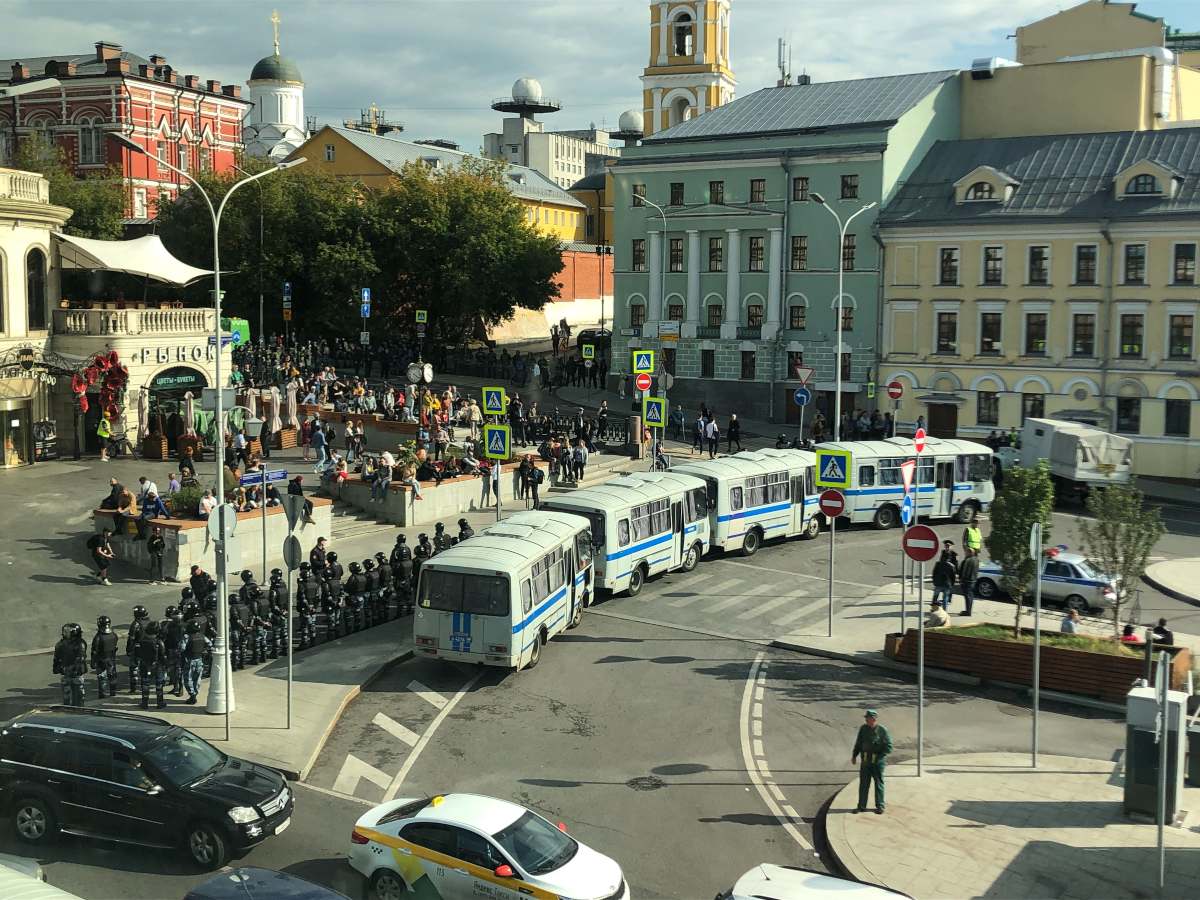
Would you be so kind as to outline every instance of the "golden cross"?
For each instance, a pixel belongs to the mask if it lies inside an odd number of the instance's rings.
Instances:
[[[273,10],[270,19],[273,25],[274,41],[274,52],[277,57],[280,53],[279,30],[279,25],[281,20],[277,10]]]

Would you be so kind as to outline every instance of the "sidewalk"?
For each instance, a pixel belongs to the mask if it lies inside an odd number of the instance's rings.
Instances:
[[[1120,762],[1042,755],[1035,771],[1027,755],[995,753],[938,756],[925,759],[923,777],[917,778],[915,760],[887,767],[887,812],[883,815],[853,813],[857,800],[857,777],[836,795],[823,814],[828,845],[837,862],[851,876],[926,900],[972,897],[1017,898],[1113,898],[1157,896],[1158,862],[1155,825],[1126,819],[1122,807],[1124,773]],[[1180,827],[1166,828],[1166,896],[1194,896],[1200,867],[1200,789],[1185,787],[1180,807],[1191,812]]]
[[[1143,580],[1163,593],[1185,602],[1200,605],[1200,557],[1192,557],[1169,560],[1156,563],[1148,567],[1143,576]]]
[[[100,702],[101,707],[160,717],[188,729],[227,753],[279,769],[290,779],[303,780],[347,705],[354,700],[369,681],[390,665],[412,656],[412,617],[404,617],[294,654],[292,728],[286,728],[286,657],[233,673],[236,710],[230,714],[229,740],[225,741],[225,716],[206,714],[205,705],[210,680],[203,680],[197,705],[184,705],[181,698],[168,697],[167,709],[156,710],[152,691],[150,711],[139,709],[140,696],[124,692]],[[118,681],[124,690],[128,687],[127,672],[122,665]],[[94,678],[89,676],[89,692],[94,685]]]

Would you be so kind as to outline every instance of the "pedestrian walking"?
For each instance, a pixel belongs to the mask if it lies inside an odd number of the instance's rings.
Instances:
[[[980,563],[979,553],[975,550],[967,549],[965,557],[959,568],[959,581],[964,596],[965,610],[960,615],[969,617],[972,613],[975,588],[975,584],[978,578]]]
[[[952,548],[953,542],[948,540],[943,542],[943,550],[932,571],[933,596],[932,601],[936,604],[940,602],[942,606],[948,613],[958,575],[958,570]]]
[[[743,448],[740,441],[740,423],[736,414],[731,414],[729,423],[727,429],[727,452],[732,454],[734,442],[736,443],[739,453]]]
[[[87,540],[87,547],[91,553],[93,561],[97,568],[97,581],[104,585],[111,585],[108,575],[108,569],[115,555],[109,540],[110,530],[104,529],[99,535],[94,534]]]
[[[695,422],[693,423],[692,440],[692,452],[698,452],[703,453],[706,428],[706,422],[702,413],[698,413]]]
[[[204,660],[212,649],[212,642],[204,633],[198,621],[194,619],[187,622],[185,639],[182,652],[184,689],[188,696],[184,702],[190,705],[196,704],[199,690],[199,684],[204,672]]]
[[[62,626],[61,638],[55,646],[52,664],[52,673],[60,675],[63,704],[69,706],[83,706],[85,702],[85,691],[84,678],[87,668],[88,649],[83,639],[81,627],[75,623],[69,623]]]
[[[858,804],[855,812],[865,812],[871,784],[874,784],[876,814],[883,814],[885,807],[884,775],[887,756],[893,751],[893,743],[887,728],[878,723],[878,715],[876,709],[867,709],[864,716],[865,722],[858,730],[850,761],[859,765],[859,787]]]
[[[719,449],[720,430],[715,417],[708,420],[705,426],[705,435],[707,442],[710,459],[715,458]]]

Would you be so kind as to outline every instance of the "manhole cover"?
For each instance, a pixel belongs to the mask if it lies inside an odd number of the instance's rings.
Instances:
[[[627,786],[638,791],[651,791],[659,789],[666,786],[666,782],[659,778],[654,776],[645,776],[632,779],[626,782]]]

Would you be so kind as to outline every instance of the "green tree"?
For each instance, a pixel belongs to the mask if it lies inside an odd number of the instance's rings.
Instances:
[[[1132,599],[1135,585],[1144,573],[1150,553],[1165,530],[1158,509],[1145,507],[1143,494],[1134,487],[1121,485],[1088,492],[1086,507],[1093,520],[1081,520],[1079,526],[1085,554],[1093,567],[1115,579],[1116,597],[1112,605],[1114,634],[1119,637],[1121,632],[1121,612]]]
[[[1048,542],[1051,529],[1051,516],[1054,500],[1053,484],[1047,466],[1044,462],[1035,468],[1015,467],[1005,476],[1002,489],[996,496],[991,508],[991,530],[985,541],[990,556],[1002,569],[1002,588],[1015,600],[1014,636],[1020,638],[1025,596],[1035,576],[1035,562],[1029,554],[1030,534],[1034,523],[1042,523],[1042,545]]]
[[[65,153],[37,134],[21,137],[14,160],[14,168],[39,173],[47,179],[51,203],[69,208],[74,212],[63,229],[68,234],[89,238],[112,240],[122,237],[126,201],[125,184],[118,169],[112,167],[77,178],[69,167]]]

